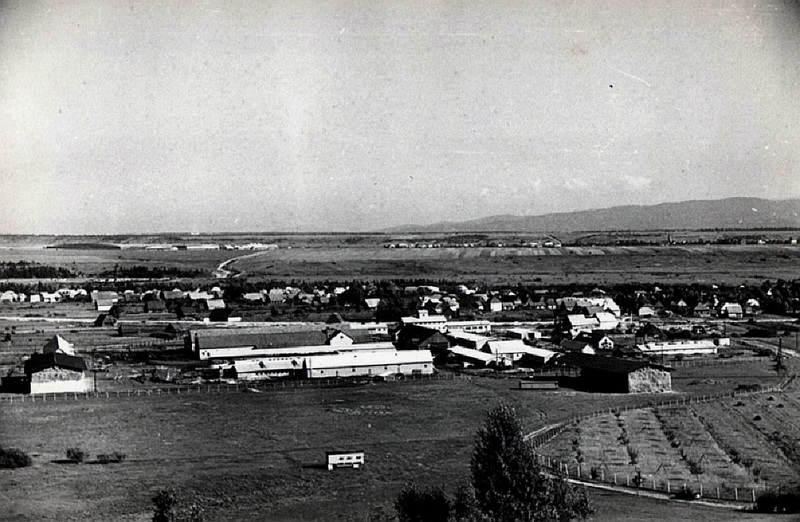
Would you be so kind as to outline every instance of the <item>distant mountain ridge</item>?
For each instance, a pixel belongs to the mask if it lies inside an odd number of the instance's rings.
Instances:
[[[601,209],[528,216],[499,215],[458,222],[443,222],[427,225],[408,225],[387,229],[386,232],[494,232],[507,231],[536,232],[567,232],[590,231],[681,229],[784,228],[800,228],[800,199],[773,200],[759,198],[738,197],[716,200],[698,200],[650,205],[619,206]]]

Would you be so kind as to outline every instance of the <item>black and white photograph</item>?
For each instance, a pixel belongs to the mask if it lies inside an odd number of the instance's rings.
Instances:
[[[161,522],[258,521],[459,522],[618,521],[789,521],[800,515],[800,25],[799,0],[238,0],[0,0],[0,520]]]

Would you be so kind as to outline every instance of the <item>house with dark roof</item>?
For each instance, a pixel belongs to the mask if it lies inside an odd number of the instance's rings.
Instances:
[[[348,346],[353,344],[374,342],[373,335],[367,330],[355,330],[342,326],[335,328],[327,328],[325,331],[327,338],[326,344],[333,346]]]
[[[591,343],[583,341],[564,339],[560,343],[559,345],[562,351],[566,353],[573,353],[594,354],[595,350]]]
[[[671,368],[651,363],[647,361],[626,359],[617,357],[592,355],[577,353],[570,353],[559,358],[559,364],[574,367],[580,369],[580,375],[578,381],[580,387],[589,391],[608,393],[663,393],[672,391],[671,382]]]
[[[610,352],[614,349],[615,343],[613,339],[612,339],[602,331],[597,330],[588,333],[584,332],[579,333],[573,340],[589,344],[597,350],[605,350]]]
[[[60,336],[54,336],[45,345],[42,353],[33,353],[24,363],[24,376],[9,376],[15,381],[14,386],[16,392],[35,394],[54,393],[84,393],[91,390],[91,381],[88,377],[87,366],[83,358],[75,354],[74,346]]]
[[[419,325],[409,324],[402,327],[396,332],[395,337],[398,349],[423,350],[429,350],[435,354],[439,354],[447,350],[452,344],[439,329],[427,328]]]
[[[711,307],[706,303],[699,303],[693,308],[692,315],[695,317],[711,317]]]
[[[659,328],[651,323],[646,323],[636,331],[634,336],[635,340],[639,340],[643,343],[654,341],[663,341],[667,340],[667,335]]]

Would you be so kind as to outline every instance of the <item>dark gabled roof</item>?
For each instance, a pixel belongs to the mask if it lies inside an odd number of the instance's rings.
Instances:
[[[442,337],[444,337],[439,330],[428,328],[419,325],[412,324],[404,326],[397,331],[396,338],[399,344],[406,344],[410,343],[415,344],[421,344],[437,334]]]
[[[339,328],[329,328],[324,331],[327,337],[327,342],[328,342],[339,333],[341,333],[352,339],[353,343],[368,343],[373,341],[372,334],[366,330],[355,330],[348,328],[343,327]]]
[[[568,353],[558,359],[559,363],[586,369],[602,371],[612,373],[626,374],[631,373],[645,367],[650,367],[668,371],[673,369],[645,361],[625,359],[617,357],[592,355],[577,353]]]
[[[59,352],[41,354],[39,353],[33,353],[30,359],[24,362],[24,367],[25,373],[30,376],[32,374],[46,369],[56,367],[82,372],[87,369],[86,363],[81,357],[69,355]]]
[[[560,342],[559,347],[570,352],[581,352],[584,348],[589,347],[591,348],[591,343],[574,340],[565,339]]]
[[[259,349],[306,346],[317,346],[326,345],[327,337],[323,331],[270,332],[256,333],[247,333],[230,330],[222,332],[197,330],[193,332],[199,349],[226,348],[232,348],[246,346],[253,346]]]
[[[588,316],[592,316],[596,313],[604,312],[606,310],[602,306],[598,306],[586,305],[580,306],[576,304],[573,308],[573,313],[577,313],[582,314]]]
[[[659,328],[651,323],[647,323],[644,325],[635,332],[635,336],[638,337],[661,335],[661,336],[665,335],[663,331]]]

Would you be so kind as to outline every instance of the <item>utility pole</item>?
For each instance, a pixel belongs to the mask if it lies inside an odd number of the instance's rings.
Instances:
[[[92,361],[93,381],[93,385],[94,393],[97,394],[97,378],[96,355],[96,349],[92,349]]]
[[[783,360],[782,345],[782,337],[779,337],[779,344],[777,353],[776,358],[776,371],[779,373],[785,369]]]

